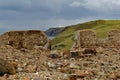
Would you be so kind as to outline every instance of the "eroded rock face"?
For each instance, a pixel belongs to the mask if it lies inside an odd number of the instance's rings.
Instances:
[[[10,31],[5,33],[0,36],[0,44],[3,45],[9,45],[17,49],[25,48],[26,49],[32,49],[37,48],[50,49],[50,41],[46,35],[42,31],[38,30],[27,30],[25,31]]]

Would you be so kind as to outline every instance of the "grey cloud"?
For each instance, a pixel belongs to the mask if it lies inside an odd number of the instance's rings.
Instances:
[[[0,0],[0,9],[5,10],[10,10],[17,11],[26,10],[32,7],[32,5],[30,1],[31,0]]]
[[[92,20],[97,19],[119,19],[120,17],[120,9],[119,11],[120,4],[120,0],[0,0],[0,29],[4,31],[6,30],[17,29],[40,29],[45,30],[51,27],[62,25],[63,26],[80,23],[80,22]]]
[[[0,0],[0,9],[13,10],[17,11],[21,11],[24,10],[22,11],[29,10],[34,10],[35,8],[35,11],[37,7],[37,11],[40,7],[41,8],[54,11],[57,12],[61,10],[62,6],[66,1],[64,0],[58,0],[60,1],[56,0]]]
[[[77,7],[81,6],[81,3],[77,1],[75,1],[69,5],[72,7]]]
[[[51,0],[5,0],[7,1],[3,0],[0,0],[0,19],[6,20],[11,19],[16,19],[14,20],[19,19],[47,19],[51,18],[56,14],[60,12],[62,8],[62,5],[65,4],[66,1],[64,0],[58,0],[60,1],[53,0],[49,1]]]
[[[35,11],[31,12],[22,12],[12,11],[6,10],[8,11],[4,10],[6,11],[0,11],[0,18],[3,20],[34,20],[38,19],[42,20],[52,18],[53,17],[55,13],[47,11],[45,12],[33,12]]]
[[[87,8],[90,9],[98,11],[107,12],[105,13],[109,12],[107,13],[114,11],[112,10],[116,11],[119,10],[120,4],[120,0],[83,0],[85,1],[82,5]]]

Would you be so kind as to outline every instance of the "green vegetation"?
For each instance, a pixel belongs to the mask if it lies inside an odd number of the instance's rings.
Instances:
[[[107,32],[111,30],[112,29],[120,29],[120,20],[95,20],[97,21],[92,21],[80,24],[69,26],[64,29],[64,31],[57,36],[52,40],[52,49],[64,50],[69,49],[72,47],[74,38],[76,31],[83,29],[91,29],[95,30],[96,33],[98,38],[105,38],[107,36]]]

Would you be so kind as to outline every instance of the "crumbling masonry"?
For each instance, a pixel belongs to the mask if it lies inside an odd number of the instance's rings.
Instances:
[[[120,30],[112,30],[108,32],[108,35],[106,39],[97,39],[96,37],[96,33],[92,30],[79,30],[81,31],[77,31],[76,34],[73,47],[71,47],[76,49],[83,48],[94,48],[99,46],[104,47],[113,47],[117,48],[120,47]]]
[[[17,49],[23,49],[21,48],[26,49],[31,49],[29,50],[33,49],[38,48],[46,49],[50,49],[50,45],[51,46],[49,38],[47,37],[45,33],[39,30],[24,30],[22,31],[10,31],[5,33],[1,35],[0,36],[0,45],[9,45]]]
[[[119,48],[120,46],[120,30],[111,30],[108,34],[108,40],[109,46],[114,47],[115,47]]]

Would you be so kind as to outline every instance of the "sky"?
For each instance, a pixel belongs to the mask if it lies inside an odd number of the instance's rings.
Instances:
[[[51,27],[62,27],[70,25],[72,25],[89,21],[93,20],[104,19],[120,19],[120,0],[0,0],[0,33],[11,30],[24,30],[35,29],[46,30]]]

